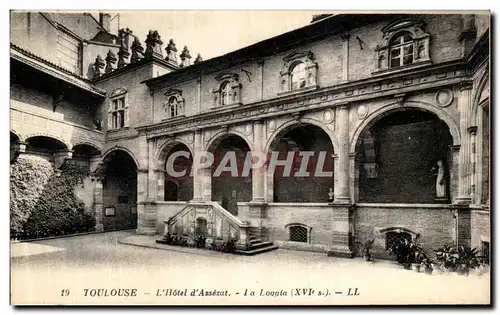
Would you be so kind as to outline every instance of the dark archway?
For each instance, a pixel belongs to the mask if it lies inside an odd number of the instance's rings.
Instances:
[[[10,163],[12,164],[16,160],[19,155],[20,151],[19,150],[20,139],[19,138],[15,133],[11,132],[10,133]]]
[[[359,155],[357,167],[359,174],[359,202],[390,203],[431,203],[449,201],[450,171],[452,161],[449,147],[452,143],[452,138],[448,126],[434,114],[425,111],[413,109],[401,110],[386,115],[370,124],[362,131],[356,145],[356,151]],[[445,197],[441,196],[436,186],[438,180],[437,165],[438,161],[442,161],[444,165],[443,188]]]
[[[278,152],[278,161],[286,161],[289,154],[293,153],[293,163],[289,174],[284,166],[279,165],[274,168],[273,185],[273,202],[327,202],[330,190],[333,190],[334,163],[333,158],[334,149],[330,138],[326,132],[319,127],[309,124],[299,124],[286,129],[279,133],[270,148],[270,152]],[[303,162],[305,167],[301,167]],[[309,161],[306,161],[308,155]]]
[[[250,148],[245,140],[239,136],[232,134],[228,134],[211,145],[210,152],[214,154],[214,161],[211,174],[212,176],[212,200],[219,202],[219,204],[234,215],[238,214],[237,202],[249,202],[252,198],[252,172],[250,168],[248,174],[243,173],[244,168]],[[232,172],[228,169],[232,167]]]
[[[188,147],[184,144],[178,143],[169,149],[165,162],[165,168],[164,201],[190,201],[193,197],[193,179],[191,175],[191,170],[193,162],[193,158]],[[180,154],[176,156],[172,154]]]
[[[131,229],[137,227],[137,214],[135,210],[137,202],[137,167],[132,157],[125,151],[118,149],[107,154],[103,161],[104,170],[103,185],[103,200],[104,216],[103,220],[104,230],[110,230]]]

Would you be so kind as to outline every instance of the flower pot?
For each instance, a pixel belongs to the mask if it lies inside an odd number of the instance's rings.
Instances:
[[[371,255],[365,255],[367,254],[363,255],[364,260],[367,261],[371,261],[372,259],[371,260]]]
[[[411,268],[413,271],[420,272],[420,264],[417,264],[413,263],[412,265],[411,263]]]
[[[426,274],[431,275],[433,272],[433,268],[431,267],[425,267],[424,269]]]
[[[469,275],[469,269],[465,268],[459,268],[457,271],[458,275],[470,276]]]
[[[405,269],[407,270],[411,270],[412,268],[411,263],[402,263],[402,264],[404,268]]]

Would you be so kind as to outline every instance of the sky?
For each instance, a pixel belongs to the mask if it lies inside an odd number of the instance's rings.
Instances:
[[[132,29],[134,35],[138,36],[144,47],[144,41],[149,30],[158,30],[165,48],[170,38],[174,39],[179,55],[185,45],[187,45],[193,60],[199,52],[204,60],[219,56],[246,46],[309,24],[314,14],[325,13],[325,11],[171,11],[126,11],[116,12],[106,11],[112,15],[112,27],[117,27],[118,18],[114,18],[119,12],[119,27]]]

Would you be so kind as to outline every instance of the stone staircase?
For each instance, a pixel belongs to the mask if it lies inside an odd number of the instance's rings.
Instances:
[[[258,254],[268,252],[279,248],[271,242],[267,241],[263,241],[260,237],[255,234],[260,235],[260,232],[258,228],[250,227],[248,231],[249,231],[248,244],[248,248],[244,250],[238,249],[234,252],[236,254],[250,256]]]

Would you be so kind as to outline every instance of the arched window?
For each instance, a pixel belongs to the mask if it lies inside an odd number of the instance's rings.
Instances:
[[[295,90],[303,88],[306,86],[306,77],[305,64],[302,62],[298,62],[300,63],[295,64],[290,72],[291,74],[291,90]]]
[[[233,103],[232,94],[232,88],[228,81],[225,81],[221,86],[220,92],[221,94],[220,101],[221,99],[221,105],[228,105]]]
[[[173,96],[169,98],[168,105],[168,110],[170,118],[175,117],[181,114],[181,104],[180,104],[175,96]]]
[[[413,63],[414,53],[414,45],[413,38],[410,33],[406,32],[403,32],[396,34],[390,42],[390,68],[397,67],[407,65]]]

